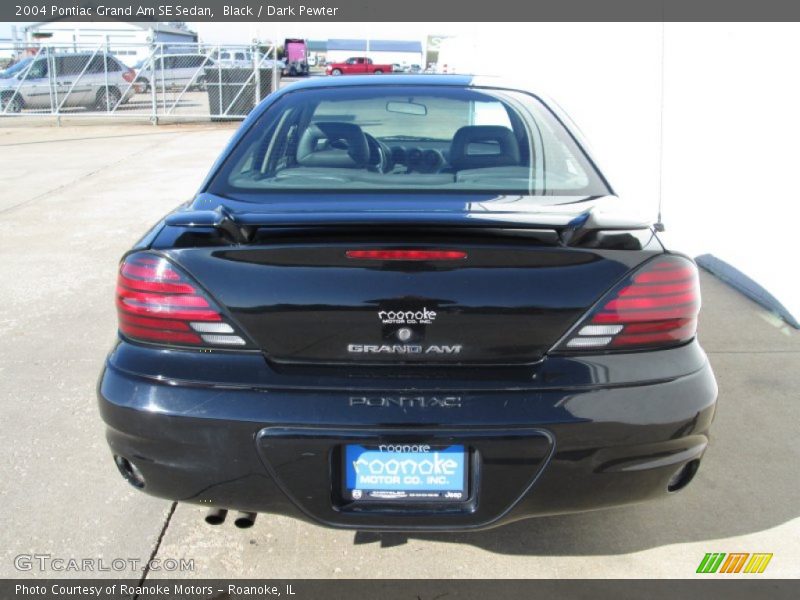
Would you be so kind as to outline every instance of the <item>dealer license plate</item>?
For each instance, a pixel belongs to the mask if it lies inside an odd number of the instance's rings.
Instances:
[[[414,502],[444,501],[457,502],[466,500],[468,496],[467,453],[463,445],[453,445],[445,447],[422,444],[389,443],[376,445],[348,445],[344,447],[344,498],[351,501],[391,501]]]

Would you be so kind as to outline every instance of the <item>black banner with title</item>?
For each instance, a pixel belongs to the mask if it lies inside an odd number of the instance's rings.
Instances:
[[[412,0],[395,1],[375,0],[313,0],[277,2],[273,3],[255,0],[5,0],[0,3],[0,21],[21,22],[61,20],[90,21],[112,20],[166,22],[172,21],[285,22],[319,21],[342,22],[475,22],[535,21],[540,22],[568,21],[625,22],[648,21],[800,21],[800,3],[789,0],[625,0]]]

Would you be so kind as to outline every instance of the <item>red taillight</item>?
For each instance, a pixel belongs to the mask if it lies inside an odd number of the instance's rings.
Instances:
[[[670,255],[648,262],[627,281],[613,290],[558,348],[562,350],[582,350],[586,351],[640,349],[671,346],[691,340],[695,336],[700,305],[700,295],[697,269],[691,261],[682,257]]]
[[[142,253],[136,253],[127,257],[120,267],[116,293],[120,332],[130,339],[170,345],[217,346],[240,347],[246,345],[244,338],[227,322],[214,303],[184,274],[163,257]]]
[[[455,260],[465,259],[467,256],[466,252],[455,250],[428,250],[412,249],[404,250],[348,250],[345,255],[351,259],[382,260],[415,261],[432,261]]]
[[[135,73],[136,72],[131,69],[129,69],[123,73],[122,76],[124,80],[128,83],[132,83],[135,79]]]

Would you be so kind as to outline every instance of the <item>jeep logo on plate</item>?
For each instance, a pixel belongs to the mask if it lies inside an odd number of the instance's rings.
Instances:
[[[438,314],[434,311],[423,307],[422,309],[414,310],[379,310],[378,317],[382,324],[414,325],[415,324],[429,324],[433,322]]]

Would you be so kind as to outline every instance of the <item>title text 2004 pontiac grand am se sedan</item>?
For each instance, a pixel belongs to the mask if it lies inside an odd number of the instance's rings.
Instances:
[[[453,76],[364,77],[312,80],[292,85],[268,97],[243,123],[193,199],[165,217],[122,258],[118,279],[119,339],[108,358],[99,385],[100,406],[113,456],[125,479],[154,496],[218,508],[208,520],[223,521],[226,509],[240,511],[238,525],[249,526],[259,511],[293,516],[329,526],[362,530],[453,530],[485,528],[527,517],[607,507],[659,497],[685,487],[695,475],[706,447],[717,395],[715,378],[695,335],[700,302],[697,270],[691,259],[664,248],[652,224],[627,211],[560,110],[537,95],[477,78]]]

